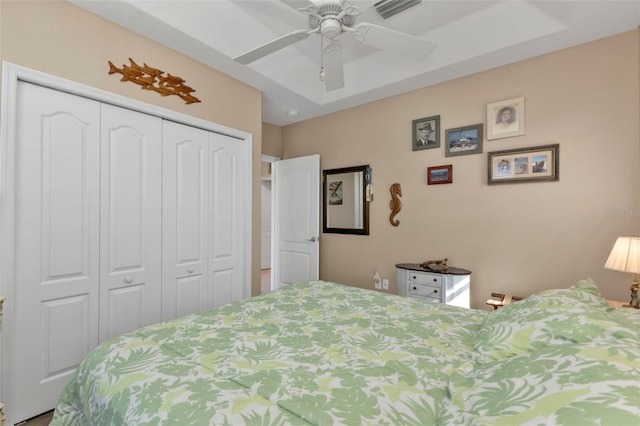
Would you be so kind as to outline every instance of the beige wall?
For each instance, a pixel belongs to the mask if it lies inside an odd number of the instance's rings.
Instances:
[[[639,165],[640,139],[639,34],[636,30],[344,111],[282,128],[283,159],[319,152],[322,169],[371,164],[375,197],[371,205],[371,231],[369,236],[326,234],[321,239],[320,278],[371,289],[375,271],[392,281],[390,292],[396,292],[395,264],[448,257],[450,265],[472,270],[472,307],[482,308],[491,291],[525,295],[547,288],[568,286],[578,279],[593,277],[606,297],[627,301],[631,274],[605,270],[603,266],[617,235],[640,235]],[[526,104],[526,135],[484,142],[484,153],[445,158],[443,148],[413,152],[411,146],[411,120],[440,114],[442,141],[445,129],[486,122],[486,104],[524,95]],[[487,186],[487,151],[560,143],[560,181]],[[389,225],[389,187],[395,182],[401,183],[403,194],[399,228]],[[453,164],[453,184],[426,186],[426,167]],[[346,75],[346,85],[355,76]]]
[[[282,152],[282,127],[263,122],[262,127],[262,154],[267,155],[274,157],[281,158]]]
[[[261,92],[172,50],[160,45],[64,1],[13,1],[1,0],[0,5],[0,53],[2,61],[7,61],[98,88],[247,132],[253,134],[253,181],[252,292],[257,295],[260,291],[260,165],[262,124],[261,119]],[[202,103],[187,105],[177,96],[161,97],[158,93],[142,90],[135,83],[121,82],[118,74],[108,75],[108,60],[117,65],[128,64],[129,56],[140,64],[144,63],[185,79],[187,84],[197,90],[194,94]]]

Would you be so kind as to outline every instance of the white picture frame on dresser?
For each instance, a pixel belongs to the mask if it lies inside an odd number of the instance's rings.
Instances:
[[[415,298],[426,302],[443,303],[449,305],[458,306],[466,308],[470,308],[470,287],[471,271],[465,269],[449,267],[447,273],[439,273],[431,271],[427,271],[418,264],[396,264],[398,293],[402,296]]]

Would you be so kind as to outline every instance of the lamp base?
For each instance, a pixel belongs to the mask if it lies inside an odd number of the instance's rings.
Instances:
[[[638,309],[640,309],[640,302],[638,296],[638,292],[640,287],[640,283],[636,282],[634,282],[630,287],[631,292],[631,296],[630,307]]]

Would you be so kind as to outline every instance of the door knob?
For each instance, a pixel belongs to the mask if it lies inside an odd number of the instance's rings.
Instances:
[[[312,237],[309,239],[307,239],[307,241],[312,242],[318,241],[319,240],[319,236],[317,239],[314,235],[314,237]]]

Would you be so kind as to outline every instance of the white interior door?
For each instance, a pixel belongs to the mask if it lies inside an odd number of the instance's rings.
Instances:
[[[320,188],[320,159],[319,154],[297,158],[278,161],[273,164],[272,174],[273,208],[273,249],[272,288],[279,288],[283,285],[291,284],[302,281],[317,280],[319,276],[319,210]]]
[[[162,320],[166,321],[190,313],[206,309],[208,266],[208,148],[208,131],[165,120],[163,127],[163,256],[162,291],[163,299]]]
[[[3,376],[8,382],[2,384],[10,422],[23,420],[51,409],[56,403],[62,389],[78,364],[98,342],[99,242],[99,192],[100,106],[98,102],[20,81],[17,96],[15,155],[15,261],[12,308],[13,316],[7,318],[4,340]]]
[[[267,269],[271,268],[271,224],[272,216],[271,212],[272,208],[271,203],[272,203],[271,190],[271,182],[270,178],[266,179],[264,177],[261,183],[261,208],[262,206],[261,215],[261,269]]]
[[[161,214],[162,120],[157,117],[114,106],[103,104],[101,118],[101,189],[100,246],[101,250],[100,279],[100,342],[132,330],[161,320]]]

